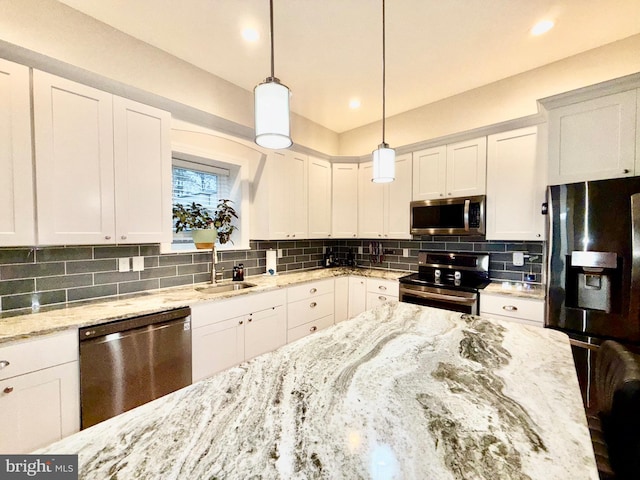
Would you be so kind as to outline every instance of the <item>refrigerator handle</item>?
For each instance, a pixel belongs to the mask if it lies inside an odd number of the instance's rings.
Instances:
[[[640,317],[640,193],[631,195],[631,251],[631,281],[629,305],[629,321],[636,322]]]

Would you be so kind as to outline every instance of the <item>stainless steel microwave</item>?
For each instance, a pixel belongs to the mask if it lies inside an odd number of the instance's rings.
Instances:
[[[410,203],[411,235],[485,235],[485,205],[486,195],[476,196],[418,201],[414,201]]]

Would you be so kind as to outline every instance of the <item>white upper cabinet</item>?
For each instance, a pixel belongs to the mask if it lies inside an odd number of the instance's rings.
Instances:
[[[360,164],[358,190],[358,235],[362,238],[383,238],[410,239],[410,206],[412,187],[412,154],[407,154],[396,157],[396,177],[394,181],[386,184],[372,183],[372,162]]]
[[[252,166],[252,184],[253,188],[251,233],[251,238],[258,239],[303,239],[308,237],[308,160],[306,156],[290,151],[277,152],[273,151]]]
[[[413,200],[426,200],[450,197],[481,195],[485,193],[486,169],[486,136],[476,139],[419,151],[413,153]]]
[[[331,163],[327,161],[309,157],[308,187],[309,217],[309,238],[326,238],[331,237],[332,223],[331,195],[332,195],[331,183],[332,179],[332,172]]]
[[[171,150],[170,129],[171,115],[167,112],[119,97],[114,97],[114,130],[116,228],[117,243],[138,243],[171,242],[172,219],[171,210]]]
[[[170,241],[171,232],[171,211],[170,202],[171,182],[170,115],[165,112],[116,97],[108,93],[39,71],[34,71],[34,115],[38,233],[38,244],[86,244],[160,242]]]
[[[335,238],[352,238],[357,237],[358,231],[358,164],[350,164],[334,163],[332,166],[332,236]]]
[[[29,76],[28,67],[0,59],[0,246],[35,245],[35,237],[31,134]]]
[[[537,127],[530,127],[488,136],[486,220],[486,240],[543,240],[545,235],[545,216],[541,214],[541,207],[545,197],[545,170],[538,146],[539,142]]]
[[[609,95],[556,108],[549,109],[549,171],[548,180],[550,185],[631,176],[640,174],[640,168],[636,168],[636,140],[638,134],[636,130],[636,104],[637,90],[630,90],[625,92]]]

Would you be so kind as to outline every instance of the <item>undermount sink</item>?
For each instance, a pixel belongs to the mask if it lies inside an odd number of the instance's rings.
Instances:
[[[226,292],[246,289],[257,286],[249,283],[241,282],[233,282],[235,283],[223,284],[209,285],[204,287],[196,288],[196,290],[202,293],[209,293],[209,294]]]

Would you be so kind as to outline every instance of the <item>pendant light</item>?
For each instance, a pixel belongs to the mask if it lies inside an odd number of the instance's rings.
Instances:
[[[271,75],[254,88],[255,128],[255,142],[260,146],[271,149],[282,149],[290,147],[292,143],[290,135],[290,91],[285,85],[281,84],[279,79],[274,76],[274,43],[273,20],[273,0],[270,0],[270,29],[271,51]]]
[[[383,112],[382,119],[382,142],[377,149],[373,151],[373,173],[372,182],[377,183],[386,183],[394,181],[395,177],[395,151],[385,142],[385,125],[386,103],[385,92],[386,88],[385,41],[385,0],[382,0],[382,73],[382,108]]]

